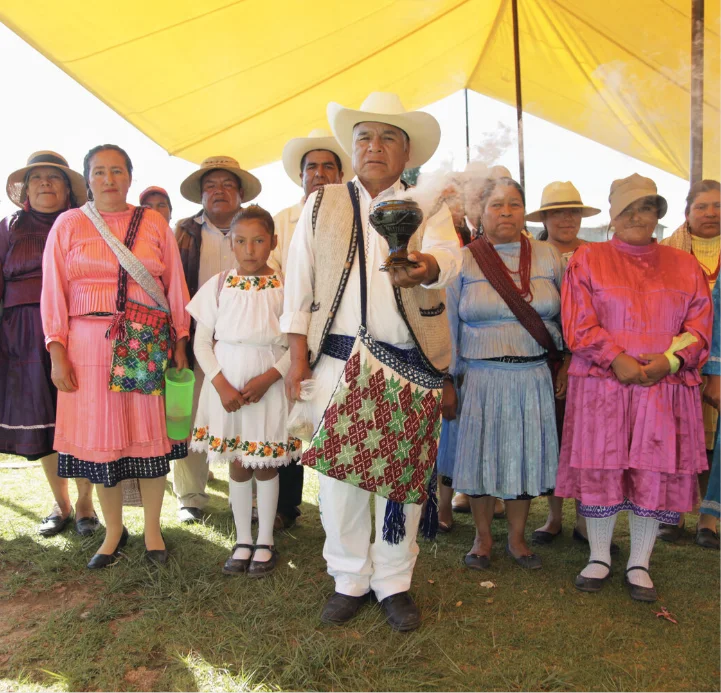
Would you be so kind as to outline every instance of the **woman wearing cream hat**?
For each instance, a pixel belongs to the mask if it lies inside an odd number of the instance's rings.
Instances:
[[[692,508],[698,494],[696,475],[707,467],[701,411],[699,364],[708,358],[712,323],[712,302],[707,282],[696,260],[687,253],[655,243],[653,231],[668,207],[652,180],[636,175],[613,182],[610,193],[610,215],[615,232],[611,241],[584,245],[572,256],[564,277],[562,295],[562,323],[565,340],[573,355],[569,372],[565,422],[555,495],[580,500],[579,511],[586,518],[591,554],[588,564],[575,579],[578,590],[597,593],[612,575],[610,545],[618,512],[628,510],[631,549],[624,577],[633,600],[652,602],[658,598],[648,568],[660,521],[672,523]]]

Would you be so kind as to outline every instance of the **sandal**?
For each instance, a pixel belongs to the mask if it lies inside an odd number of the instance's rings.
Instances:
[[[453,528],[454,524],[453,522],[447,523],[443,521],[439,520],[438,525],[437,532],[446,534],[451,532]]]

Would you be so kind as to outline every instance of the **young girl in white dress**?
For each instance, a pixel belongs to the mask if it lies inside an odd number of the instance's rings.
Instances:
[[[231,223],[229,237],[238,265],[237,269],[214,276],[200,288],[186,309],[197,321],[194,352],[205,375],[191,441],[191,450],[208,453],[209,463],[228,460],[230,473],[229,495],[237,533],[237,542],[223,569],[225,573],[262,577],[272,572],[278,559],[273,540],[273,526],[277,508],[279,484],[277,468],[301,457],[301,441],[288,438],[286,424],[288,408],[282,379],[288,367],[287,340],[279,325],[284,295],[282,278],[267,265],[268,257],[277,244],[273,220],[269,213],[256,204],[239,211]],[[254,545],[251,536],[252,480],[254,475],[257,485],[258,534]]]

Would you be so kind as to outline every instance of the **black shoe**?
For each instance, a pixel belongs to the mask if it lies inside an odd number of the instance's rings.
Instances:
[[[370,593],[356,597],[335,592],[327,601],[323,608],[320,618],[321,622],[329,624],[338,625],[344,624],[353,618],[364,603],[365,604],[369,599]]]
[[[101,525],[97,516],[90,516],[88,517],[77,518],[75,522],[75,527],[77,534],[83,537],[92,536]]]
[[[266,576],[273,572],[277,563],[278,554],[274,547],[269,545],[255,545],[254,550],[253,557],[248,567],[247,572],[248,577],[255,578],[261,578]],[[259,549],[264,549],[271,552],[271,557],[266,561],[259,561],[255,559],[255,552]]]
[[[532,542],[530,542],[534,545],[547,545],[552,543],[556,539],[562,535],[562,529],[557,532],[553,533],[541,530],[535,530],[532,534]]]
[[[391,595],[380,601],[380,603],[385,610],[387,621],[391,628],[396,631],[405,632],[411,631],[416,629],[420,626],[422,621],[420,611],[407,591]]]
[[[594,593],[600,591],[602,588],[604,583],[612,577],[612,571],[610,565],[600,560],[589,560],[587,564],[599,564],[605,566],[608,570],[607,575],[601,578],[586,577],[580,574],[576,576],[574,584],[577,589],[584,592]]]
[[[73,516],[72,509],[64,519],[61,515],[53,514],[45,517],[38,529],[38,534],[45,537],[51,537],[60,533],[72,522]]]
[[[709,528],[698,528],[695,537],[695,543],[703,548],[719,550],[719,534]]]
[[[506,553],[520,566],[526,569],[532,570],[541,569],[542,567],[542,563],[540,558],[536,553],[532,553],[517,557],[513,555],[508,544],[506,546]]]
[[[116,563],[117,561],[120,550],[126,545],[129,537],[128,531],[124,526],[121,537],[116,548],[111,555],[96,553],[87,565],[87,569],[102,569],[110,566]]]
[[[224,574],[235,575],[247,572],[251,562],[251,558],[255,547],[253,545],[245,544],[235,544],[231,556],[226,561],[223,567],[222,571]],[[251,554],[247,559],[234,559],[233,555],[238,548],[244,548],[250,550]]]
[[[178,513],[178,521],[184,524],[192,524],[202,522],[204,515],[202,511],[198,508],[187,506],[189,507],[181,507]]]
[[[469,553],[464,556],[463,561],[467,567],[476,570],[488,570],[490,567],[490,557],[472,553]]]
[[[636,570],[641,570],[649,573],[648,569],[642,566],[633,566],[625,570],[625,581],[628,587],[631,598],[637,601],[648,602],[653,602],[657,601],[657,593],[655,587],[645,587],[631,583],[628,577],[629,572]]]
[[[167,563],[168,557],[168,552],[167,548],[162,550],[145,550],[145,558],[150,564],[164,565]]]
[[[671,543],[676,543],[681,539],[684,533],[684,526],[679,526],[675,524],[660,523],[658,530],[657,537],[662,540]]]
[[[587,538],[582,535],[575,526],[572,535],[574,540],[589,546],[589,542]],[[620,552],[620,548],[617,544],[612,542],[610,546],[610,552],[611,556],[617,556]]]

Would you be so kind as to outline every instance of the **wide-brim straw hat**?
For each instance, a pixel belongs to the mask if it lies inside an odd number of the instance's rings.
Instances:
[[[612,221],[630,205],[636,201],[648,197],[655,198],[657,206],[659,220],[666,214],[668,207],[666,199],[657,194],[657,186],[653,180],[635,173],[626,178],[614,180],[611,185],[609,198],[610,206],[610,217]]]
[[[332,133],[325,129],[319,128],[311,131],[307,137],[300,137],[289,140],[283,149],[282,158],[283,165],[286,173],[291,180],[300,186],[301,162],[304,156],[311,151],[322,150],[333,152],[340,158],[343,173],[347,175],[353,173],[352,162]]]
[[[543,188],[540,208],[526,215],[526,220],[529,221],[539,222],[543,221],[543,213],[560,209],[580,209],[582,217],[589,217],[599,214],[602,210],[585,205],[582,201],[580,194],[576,188],[570,181],[564,182],[557,181],[549,184]]]
[[[262,189],[260,181],[251,173],[241,168],[237,161],[233,158],[228,156],[214,156],[204,159],[201,163],[199,169],[190,175],[181,183],[180,190],[182,196],[191,202],[202,204],[202,198],[201,181],[204,175],[214,170],[225,170],[235,175],[239,178],[243,192],[243,202],[247,203],[259,195]]]
[[[353,129],[359,122],[377,122],[389,124],[401,129],[408,135],[410,142],[410,158],[405,167],[412,168],[421,166],[430,159],[438,147],[441,135],[440,125],[432,115],[419,111],[406,111],[398,95],[386,92],[372,92],[365,100],[359,109],[351,109],[334,102],[329,103],[327,109],[328,120],[334,135],[346,153],[352,157],[353,145]]]
[[[7,179],[6,190],[9,199],[18,207],[22,207],[26,198],[26,192],[24,188],[24,183],[27,172],[38,166],[47,166],[56,168],[64,172],[70,183],[70,187],[79,206],[87,202],[87,187],[83,176],[69,167],[67,160],[58,153],[48,150],[43,150],[31,154],[27,161],[27,165],[11,173]]]

